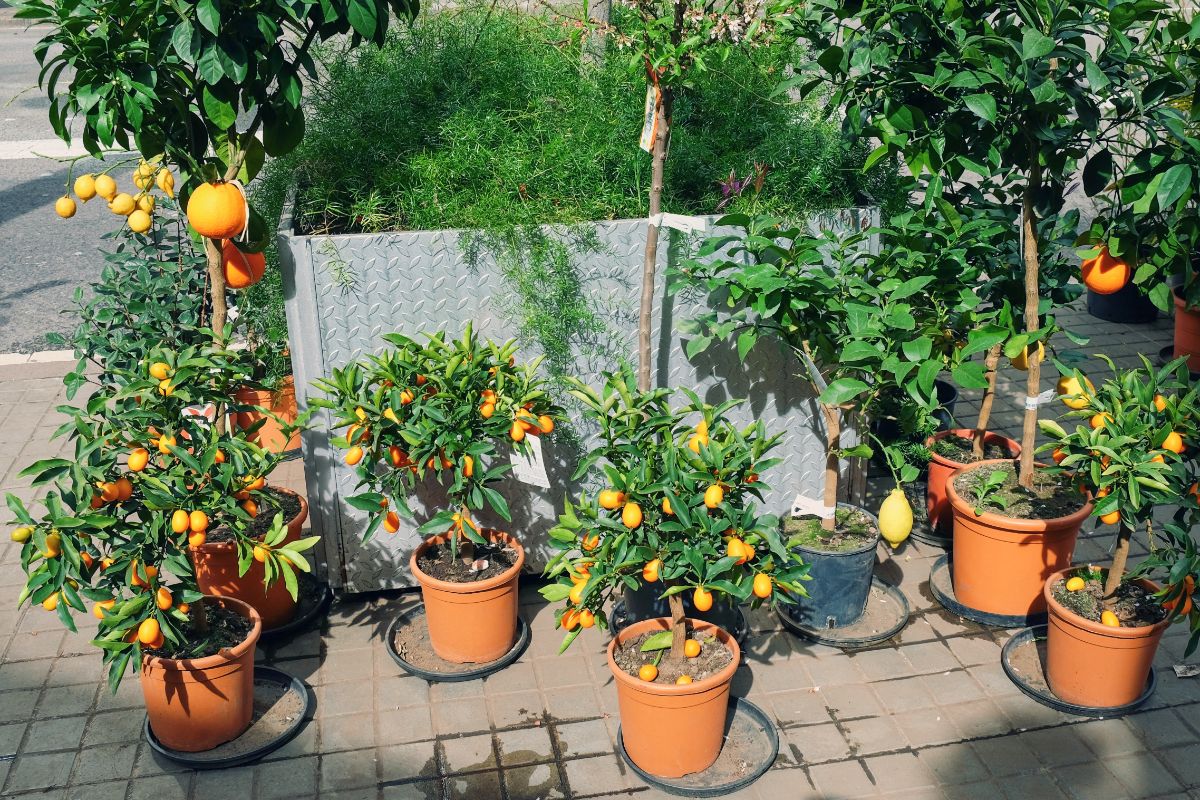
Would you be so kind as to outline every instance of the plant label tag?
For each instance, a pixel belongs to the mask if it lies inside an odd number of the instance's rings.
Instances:
[[[652,154],[657,132],[657,112],[658,88],[648,83],[643,114],[643,127],[640,138],[639,148],[648,153]]]
[[[665,213],[660,213],[651,217],[649,222],[656,227],[672,228],[686,233],[703,232],[707,230],[707,222],[704,217]]]
[[[550,485],[543,456],[542,446],[540,438],[536,436],[526,436],[525,441],[528,445],[529,454],[524,454],[514,449],[511,456],[514,477],[524,483],[548,490]]]
[[[792,513],[792,517],[815,516],[821,519],[834,518],[834,508],[825,506],[823,500],[818,500],[805,496],[801,494],[797,494],[793,502]]]
[[[1041,405],[1045,405],[1051,402],[1057,395],[1056,389],[1047,389],[1035,397],[1025,397],[1024,409],[1029,410],[1035,410]]]

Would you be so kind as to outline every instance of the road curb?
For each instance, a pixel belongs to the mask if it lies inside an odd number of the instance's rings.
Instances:
[[[30,353],[16,353],[0,354],[0,367],[13,366],[24,364],[61,363],[76,361],[74,350],[53,350]]]

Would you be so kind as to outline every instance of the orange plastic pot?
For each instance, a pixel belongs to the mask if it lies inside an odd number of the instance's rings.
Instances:
[[[939,534],[949,537],[953,527],[953,514],[946,494],[946,485],[952,474],[968,465],[951,460],[932,451],[932,447],[937,440],[953,436],[970,439],[974,434],[974,429],[955,429],[936,433],[928,438],[925,443],[931,450],[931,459],[928,466],[927,495],[927,508],[929,520],[934,523]],[[1007,448],[1013,458],[1019,457],[1021,450],[1019,443],[1012,439],[990,431],[984,434],[985,445],[1002,445]]]
[[[253,627],[246,639],[234,647],[204,658],[178,660],[146,656],[142,660],[140,681],[150,725],[157,739],[167,748],[185,752],[206,751],[238,737],[246,730],[252,720],[254,695],[253,684],[255,648],[262,629],[262,621],[253,607],[232,598],[210,598],[208,602],[239,614],[253,621]]]
[[[973,503],[962,497],[954,488],[955,476],[977,469],[990,469],[1010,462],[1003,460],[987,460],[959,469],[946,483],[947,495],[954,515],[952,577],[956,599],[969,608],[996,615],[1023,616],[1046,613],[1043,585],[1051,574],[1070,566],[1077,535],[1084,520],[1090,515],[1092,506],[1090,502],[1071,515],[1049,520],[1016,519],[988,511],[976,516]]]
[[[642,635],[670,629],[670,619],[664,617],[641,621],[624,628],[610,641],[607,651],[608,664],[616,682],[623,743],[629,758],[646,773],[663,778],[675,778],[704,770],[713,764],[720,752],[724,736],[731,682],[741,660],[740,648],[732,636],[717,626],[698,620],[688,620],[695,633],[714,635],[733,654],[730,663],[717,674],[691,684],[679,685],[647,682],[628,674],[617,665],[613,655],[618,645]]]
[[[1056,580],[1072,570],[1061,570],[1048,577],[1043,587],[1044,601],[1049,608],[1046,660],[1046,675],[1049,686],[1058,698],[1073,704],[1098,708],[1111,708],[1132,703],[1143,693],[1156,651],[1170,619],[1165,619],[1153,625],[1140,627],[1109,627],[1077,615],[1053,599],[1051,587]],[[1149,580],[1139,579],[1137,583],[1149,591],[1156,592],[1161,588]]]
[[[232,541],[218,542],[206,542],[198,547],[189,547],[199,590],[208,595],[233,598],[252,606],[261,617],[263,627],[269,630],[290,622],[295,617],[297,604],[288,591],[283,581],[278,581],[269,588],[264,588],[264,566],[254,560],[245,575],[239,575],[239,563],[237,545]],[[304,497],[288,490],[272,486],[273,491],[292,495],[299,500],[300,510],[287,524],[286,542],[299,540],[302,527],[308,516],[308,505]]]
[[[293,376],[287,376],[276,391],[258,390],[247,387],[240,387],[235,394],[235,401],[241,405],[250,405],[265,408],[277,417],[289,423],[296,420],[298,412]],[[262,426],[248,438],[266,449],[277,453],[300,448],[300,435],[298,431],[288,437],[284,436],[279,423],[275,418],[256,409],[237,412],[234,416],[234,424],[241,429],[249,428],[260,420],[265,420]]]
[[[1174,330],[1174,357],[1188,356],[1188,369],[1194,372],[1200,371],[1200,310],[1189,309],[1177,288],[1174,292],[1175,315]]]
[[[506,533],[490,529],[482,529],[481,534],[493,543],[502,542],[517,552],[516,562],[502,574],[478,582],[458,583],[440,580],[422,572],[417,561],[430,547],[447,543],[450,537],[443,534],[426,539],[413,553],[410,559],[410,568],[421,588],[430,640],[435,653],[442,659],[455,663],[485,663],[497,660],[511,649],[516,639],[518,612],[518,583],[525,556],[524,551],[518,540]]]

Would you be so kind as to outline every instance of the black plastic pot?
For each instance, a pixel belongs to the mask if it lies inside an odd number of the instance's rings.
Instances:
[[[659,598],[666,587],[660,582],[648,584],[639,580],[639,587],[635,590],[625,588],[624,593],[625,625],[649,619],[671,616],[668,599]],[[746,623],[742,613],[735,603],[729,602],[726,595],[714,592],[714,602],[712,608],[705,612],[696,611],[691,601],[691,592],[682,593],[685,616],[709,622],[722,628],[736,637]]]
[[[799,546],[792,549],[810,566],[809,579],[804,585],[809,597],[799,597],[796,605],[785,605],[780,608],[799,625],[815,629],[825,629],[849,625],[858,620],[864,612],[871,589],[876,548],[879,539],[878,534],[873,541],[855,550],[840,552],[826,552]],[[839,508],[858,510],[868,514],[878,528],[878,520],[864,509],[849,504],[839,503]]]
[[[1132,282],[1118,291],[1108,295],[1102,295],[1089,290],[1087,294],[1087,311],[1092,316],[1105,321],[1127,324],[1143,324],[1155,321],[1158,316],[1158,309]]]

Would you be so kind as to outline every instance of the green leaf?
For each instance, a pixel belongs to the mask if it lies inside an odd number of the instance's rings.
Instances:
[[[1027,61],[1039,59],[1049,55],[1055,48],[1055,41],[1034,28],[1030,27],[1026,29],[1022,39],[1022,58]]]
[[[837,406],[849,402],[863,393],[869,390],[869,386],[861,380],[850,378],[842,378],[830,383],[819,399],[821,403],[832,406]]]
[[[923,337],[913,340],[908,340],[902,343],[902,350],[906,358],[910,361],[916,362],[923,361],[929,357],[932,349],[932,341],[927,337]]]
[[[665,630],[647,637],[643,642],[640,648],[640,652],[649,652],[669,649],[672,645],[672,640],[673,634],[671,630]]]
[[[953,379],[960,387],[968,389],[980,389],[987,388],[988,382],[982,364],[975,362],[969,362],[958,365],[952,372]]]
[[[997,108],[995,99],[991,95],[985,94],[974,94],[966,97],[964,101],[968,108],[979,117],[989,122],[994,122],[997,114]]]
[[[202,86],[202,97],[205,114],[215,127],[222,129],[229,129],[237,121],[237,112],[231,103],[217,97],[211,90],[209,86]]]
[[[1191,187],[1192,177],[1192,169],[1187,164],[1175,164],[1163,174],[1162,180],[1157,189],[1157,197],[1160,208],[1165,211],[1175,204]]]
[[[215,35],[219,32],[221,18],[219,8],[219,0],[199,0],[196,9],[196,13],[197,19],[203,27]]]
[[[376,33],[377,21],[376,6],[374,0],[349,0],[347,11],[348,20],[355,31],[365,39],[373,39]]]

